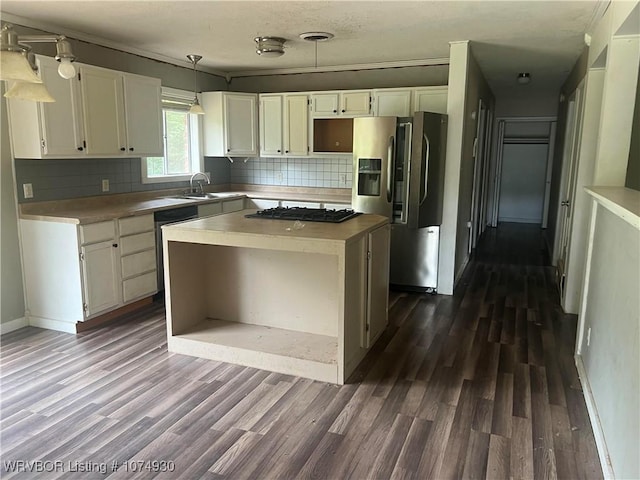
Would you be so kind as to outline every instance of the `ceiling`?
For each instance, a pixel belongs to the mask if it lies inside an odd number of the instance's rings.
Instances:
[[[514,85],[517,72],[530,72],[533,84],[541,88],[558,88],[564,81],[584,46],[584,34],[604,11],[607,1],[358,1],[59,1],[1,0],[3,19],[18,24],[39,28],[181,65],[189,65],[185,55],[191,53],[203,55],[200,67],[213,73],[223,72],[233,76],[255,71],[290,69],[312,70],[316,68],[386,62],[435,63],[447,58],[451,41],[470,40],[477,61],[494,91]],[[255,36],[279,36],[287,39],[285,55],[277,58],[264,58],[255,54]],[[336,35],[332,40],[315,44],[299,39],[299,34],[311,31],[326,31]]]

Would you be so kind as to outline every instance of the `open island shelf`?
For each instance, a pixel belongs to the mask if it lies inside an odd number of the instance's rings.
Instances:
[[[165,266],[168,341],[170,351],[341,384],[350,375],[387,324],[389,249],[389,226],[386,218],[374,215],[362,215],[340,224],[308,223],[296,229],[291,221],[244,218],[251,210],[190,221],[163,227]]]

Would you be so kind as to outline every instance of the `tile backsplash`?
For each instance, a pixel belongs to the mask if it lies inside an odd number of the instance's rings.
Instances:
[[[114,159],[65,159],[47,160],[15,159],[17,191],[19,203],[59,200],[93,196],[188,187],[188,182],[155,183],[145,184],[141,182],[141,162],[139,158],[118,158]],[[341,156],[327,158],[251,158],[246,161],[238,159],[232,164],[225,158],[205,158],[205,171],[211,174],[212,184],[246,184],[292,186],[330,188],[352,188],[352,156]],[[33,199],[25,199],[22,184],[31,183],[34,195]],[[109,179],[109,192],[102,192],[102,179]]]
[[[15,159],[17,192],[19,203],[68,199],[81,197],[177,188],[188,188],[189,181],[162,183],[143,184],[141,178],[141,158],[118,158],[116,159],[77,159],[45,160]],[[229,160],[220,158],[205,158],[205,170],[211,174],[212,184],[229,184]],[[33,199],[24,199],[22,184],[31,183],[34,195]],[[109,192],[102,192],[102,179],[109,179]]]
[[[352,188],[352,159],[351,155],[327,158],[252,158],[244,162],[239,160],[231,164],[230,178],[232,183],[248,184],[272,185],[335,188]]]

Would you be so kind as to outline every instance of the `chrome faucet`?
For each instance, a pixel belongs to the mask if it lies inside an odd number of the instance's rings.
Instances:
[[[210,180],[209,176],[205,173],[201,172],[196,172],[191,176],[190,181],[190,193],[198,193],[194,190],[193,186],[193,182],[195,178],[195,177],[200,176],[198,175],[203,176],[209,186]],[[199,181],[198,184],[199,189],[199,193],[204,193],[202,181]]]

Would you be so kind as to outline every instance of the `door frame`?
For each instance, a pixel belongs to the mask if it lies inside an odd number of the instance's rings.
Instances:
[[[539,117],[496,117],[495,121],[497,125],[496,138],[496,154],[493,158],[494,162],[493,193],[493,200],[489,224],[493,227],[497,227],[498,223],[501,181],[503,156],[504,138],[504,134],[506,123],[510,123],[527,122],[525,123],[539,122],[552,123],[557,122],[557,116],[543,116]],[[553,151],[551,147],[553,138],[551,138],[552,128],[550,128],[548,142],[549,146],[549,150],[547,162],[547,175],[549,175],[549,166],[553,164]],[[544,198],[550,195],[550,188],[551,184],[547,183],[545,186]],[[545,215],[545,211],[543,211],[543,219]],[[554,134],[556,129],[553,129]]]

